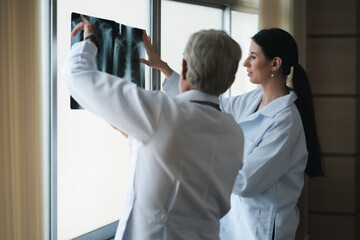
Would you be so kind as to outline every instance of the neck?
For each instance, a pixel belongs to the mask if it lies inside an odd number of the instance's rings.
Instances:
[[[283,96],[287,95],[289,92],[286,86],[285,81],[286,80],[280,80],[278,79],[274,81],[272,82],[274,83],[264,84],[261,85],[263,89],[263,94],[262,99],[257,109],[258,110],[264,107],[271,102],[276,99]],[[277,83],[281,83],[282,84],[277,84]]]

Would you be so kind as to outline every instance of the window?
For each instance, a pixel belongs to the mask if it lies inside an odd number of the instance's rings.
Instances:
[[[240,12],[236,11],[231,11],[231,34],[234,39],[240,44],[242,51],[242,57],[239,66],[235,81],[232,86],[230,92],[230,96],[235,96],[249,91],[256,88],[257,86],[249,81],[247,74],[246,69],[243,65],[244,60],[247,58],[251,41],[251,37],[257,32],[258,26],[258,14]]]
[[[244,58],[247,54],[250,38],[257,29],[257,15],[231,11],[231,14],[225,14],[225,6],[217,4],[204,4],[205,0],[199,5],[184,1],[156,0],[102,0],[101,2],[93,0],[63,0],[53,1],[55,18],[53,47],[56,47],[53,59],[56,64],[52,72],[57,73],[53,80],[52,107],[53,111],[52,130],[53,157],[52,178],[52,239],[107,239],[113,237],[120,217],[130,162],[130,151],[127,140],[101,119],[84,110],[71,110],[69,93],[61,77],[61,70],[70,50],[71,13],[74,12],[101,18],[110,19],[131,26],[145,29],[148,34],[158,32],[157,25],[161,30],[161,45],[154,48],[161,48],[162,58],[176,71],[180,72],[181,66],[182,54],[190,34],[201,29],[226,29],[230,31],[234,39],[238,41],[242,48]],[[238,76],[230,95],[238,94],[249,90],[247,77],[238,72]],[[150,69],[146,68],[146,86],[150,90]],[[151,23],[161,15],[161,22],[155,23],[151,29]],[[160,9],[153,9],[153,3],[162,5]],[[245,71],[241,65],[239,69]],[[230,22],[232,27],[227,26]]]
[[[188,39],[192,33],[204,29],[222,29],[223,18],[222,20],[223,13],[222,9],[191,4],[173,1],[162,0],[161,7],[161,56],[163,60],[167,62],[169,66],[177,72],[180,73],[181,69],[181,62],[183,58],[183,52]],[[164,79],[163,75],[162,79]]]
[[[55,108],[57,116],[56,121],[56,153],[56,199],[57,207],[55,211],[56,239],[72,239],[119,220],[123,201],[130,160],[130,150],[126,139],[105,122],[89,112],[82,110],[71,110],[69,93],[61,77],[61,70],[70,49],[71,11],[91,16],[113,20],[131,26],[149,30],[150,24],[150,6],[149,1],[139,0],[102,0],[101,2],[93,0],[81,0],[77,1],[67,0],[57,1],[57,63],[56,102]]]

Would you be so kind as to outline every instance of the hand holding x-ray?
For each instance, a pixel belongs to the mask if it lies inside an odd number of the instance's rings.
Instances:
[[[140,62],[145,64],[150,67],[157,69],[158,69],[168,78],[170,77],[173,71],[168,65],[167,63],[161,60],[154,50],[149,36],[148,37],[145,31],[144,31],[142,36],[142,40],[147,54],[148,56],[148,60],[147,60],[143,58],[140,59]]]
[[[145,31],[144,31],[142,36],[142,40],[147,54],[148,56],[148,60],[147,60],[143,58],[140,59],[141,62],[149,66],[154,68],[159,69],[162,63],[162,61],[159,57],[155,52],[151,43],[150,36],[147,35]]]
[[[112,20],[100,18],[83,14],[76,13],[72,13],[71,18],[71,46],[76,43],[82,41],[87,38],[97,45],[97,53],[95,59],[95,69],[101,71],[114,75],[131,82],[135,83],[138,87],[145,88],[145,65],[140,62],[140,58],[144,58],[145,54],[145,49],[142,40],[144,29],[137,28],[119,23]],[[72,97],[70,104],[71,109],[83,109]]]
[[[80,15],[81,20],[74,28],[71,33],[71,36],[74,37],[75,37],[78,31],[83,30],[83,39],[87,38],[85,37],[91,35],[96,35],[96,30],[94,26],[82,15]]]

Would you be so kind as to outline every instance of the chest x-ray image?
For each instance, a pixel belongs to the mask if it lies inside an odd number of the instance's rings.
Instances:
[[[128,81],[135,83],[138,87],[145,88],[145,69],[144,65],[140,63],[140,58],[145,58],[145,49],[142,40],[142,35],[143,29],[136,28],[115,22],[115,21],[89,16],[82,14],[88,21],[94,25],[97,31],[97,36],[99,44],[98,50],[95,61],[96,69],[114,75],[118,76]],[[71,18],[71,30],[81,21],[79,13],[72,13]],[[71,46],[75,43],[83,40],[83,31],[79,31],[75,37],[71,38]],[[82,107],[71,97],[70,105],[71,109],[82,109]]]

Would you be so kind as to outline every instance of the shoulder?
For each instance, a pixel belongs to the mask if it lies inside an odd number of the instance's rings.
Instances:
[[[251,91],[240,95],[229,97],[222,97],[221,99],[221,103],[234,102],[251,101],[252,99],[257,97],[262,94],[262,90],[261,88],[257,88]]]
[[[260,87],[249,92],[237,96],[229,97],[225,97],[227,98],[221,97],[220,99],[220,103],[222,108],[225,112],[229,112],[240,111],[246,108],[252,104],[262,93],[262,89]]]
[[[295,103],[292,103],[287,107],[277,113],[272,119],[272,130],[284,132],[286,132],[290,135],[298,135],[303,133],[303,127],[301,117]]]
[[[283,119],[292,122],[297,123],[301,123],[301,117],[295,102],[297,98],[297,97],[296,93],[292,92],[288,95],[288,96],[280,98],[278,102],[274,102],[276,106],[275,108],[272,108],[274,114],[274,118],[277,119]]]

